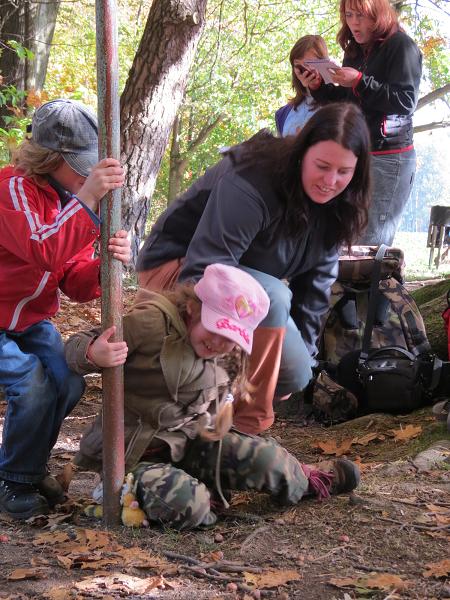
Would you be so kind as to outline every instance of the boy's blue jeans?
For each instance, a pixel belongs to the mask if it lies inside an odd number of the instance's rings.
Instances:
[[[49,321],[42,321],[21,332],[0,331],[0,386],[4,387],[7,404],[0,455],[0,478],[23,483],[37,483],[47,474],[47,463],[51,450],[56,442],[63,421],[79,401],[86,385],[83,378],[69,370],[64,355],[64,348],[61,336]]]

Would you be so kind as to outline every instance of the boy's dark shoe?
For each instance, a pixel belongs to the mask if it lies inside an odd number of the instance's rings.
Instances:
[[[35,485],[38,491],[47,501],[49,506],[52,508],[58,504],[64,503],[67,499],[63,488],[56,478],[49,474],[47,476]]]
[[[360,479],[360,471],[357,465],[348,459],[342,458],[326,461],[320,463],[315,466],[308,466],[305,472],[309,480],[309,491],[314,494],[320,499],[326,498],[330,495],[334,495],[351,491],[359,485]]]
[[[15,519],[24,520],[36,515],[48,513],[49,509],[48,503],[44,497],[40,495],[36,488],[31,484],[25,483],[21,483],[0,479],[0,511]]]
[[[333,474],[333,479],[330,491],[331,494],[338,494],[352,491],[354,489],[360,484],[360,471],[358,466],[353,462],[344,458],[340,458],[332,461],[331,471]]]

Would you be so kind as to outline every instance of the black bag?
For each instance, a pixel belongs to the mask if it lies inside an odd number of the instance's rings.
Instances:
[[[378,297],[381,266],[386,246],[381,245],[375,257],[375,266],[372,273],[369,305],[361,350],[350,352],[341,359],[337,371],[337,379],[338,383],[353,392],[357,398],[361,412],[371,412],[378,411],[396,413],[407,413],[431,401],[432,393],[439,383],[442,365],[442,361],[429,353],[415,355],[404,348],[397,346],[388,346],[372,349],[370,347]]]
[[[359,412],[386,412],[396,414],[404,414],[412,411],[429,402],[432,396],[433,374],[438,378],[441,361],[435,357],[416,357],[402,347],[386,347],[373,350],[364,358],[359,351],[350,353],[343,358],[338,366],[337,377],[340,385],[352,391],[358,399]]]

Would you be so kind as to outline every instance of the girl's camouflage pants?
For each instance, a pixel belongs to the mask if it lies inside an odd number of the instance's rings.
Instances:
[[[213,525],[216,521],[216,516],[211,509],[211,494],[217,489],[216,480],[216,469],[219,460],[220,484],[226,490],[256,490],[270,493],[280,505],[294,505],[308,492],[308,480],[296,458],[272,439],[252,436],[232,431],[223,438],[222,443],[205,441],[198,438],[189,442],[185,456],[179,463],[141,462],[134,470],[137,497],[140,505],[145,511],[149,519],[179,529],[187,529],[202,525]]]

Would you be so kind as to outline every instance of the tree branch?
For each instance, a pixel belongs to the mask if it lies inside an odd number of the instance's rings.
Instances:
[[[210,133],[218,124],[225,116],[223,113],[220,113],[213,121],[208,124],[203,126],[200,130],[196,138],[188,145],[187,152],[189,153],[193,151],[199,147],[206,139]]]
[[[429,131],[436,129],[449,127],[450,125],[450,121],[441,121],[439,122],[434,122],[423,125],[417,126],[413,128],[413,132],[414,134],[422,132]]]
[[[418,101],[416,111],[423,107],[435,101],[436,100],[441,98],[448,93],[450,93],[450,83],[436,89],[422,97]]]

